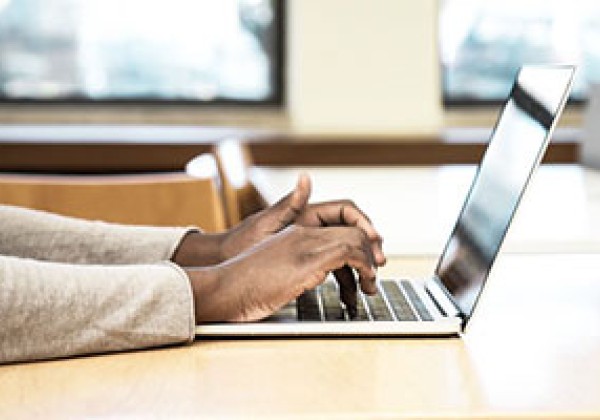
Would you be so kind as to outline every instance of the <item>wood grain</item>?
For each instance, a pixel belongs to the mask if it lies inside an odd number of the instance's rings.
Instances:
[[[209,340],[199,339],[191,346],[0,367],[0,418],[84,418],[96,417],[177,418],[324,417],[347,418],[598,418],[600,412],[600,258],[596,255],[507,255],[500,259],[467,334],[458,339]],[[430,271],[432,258],[407,258],[395,257],[388,265],[386,274],[421,275]]]

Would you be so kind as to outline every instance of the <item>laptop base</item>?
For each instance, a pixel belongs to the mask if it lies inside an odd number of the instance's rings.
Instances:
[[[305,322],[257,323],[208,324],[196,326],[195,333],[198,337],[216,336],[263,337],[283,337],[306,336],[331,337],[339,336],[356,337],[362,336],[391,337],[439,336],[444,337],[456,336],[460,334],[462,320],[457,317],[453,317],[431,321],[380,321],[376,322],[370,321],[340,322],[331,321],[325,322]]]

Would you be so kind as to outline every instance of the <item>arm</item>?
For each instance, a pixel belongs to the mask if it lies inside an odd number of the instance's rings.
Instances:
[[[219,235],[200,235],[196,229],[138,226],[131,226],[84,220],[18,207],[0,205],[0,255],[5,255],[57,262],[95,264],[132,264],[151,263],[170,260],[184,237],[205,237],[206,241],[196,262],[213,261],[217,258],[214,254],[219,253],[216,245]]]
[[[0,256],[0,363],[61,357],[132,349],[182,343],[194,339],[194,323],[226,321],[254,321],[266,317],[305,291],[324,281],[328,272],[347,265],[357,270],[361,287],[367,293],[376,293],[374,259],[367,236],[357,227],[313,228],[290,226],[236,257],[217,265],[184,270],[169,262],[141,265],[76,265]]]
[[[281,211],[288,211],[287,207],[281,205],[247,226],[256,226],[246,234],[255,234],[260,243],[239,250],[238,254],[222,262],[222,237],[179,231],[187,234],[181,242],[163,242],[163,249],[178,248],[173,258],[176,262],[197,262],[200,257],[190,250],[206,255],[206,260],[214,260],[215,264],[200,268],[190,268],[185,271],[172,263],[104,266],[94,265],[75,265],[0,256],[0,344],[0,362],[30,360],[173,344],[192,340],[194,323],[221,321],[252,321],[266,317],[305,291],[324,281],[328,272],[350,267],[356,269],[361,288],[366,293],[375,294],[375,273],[376,259],[372,238],[359,226],[316,227],[291,225],[279,218]],[[133,236],[128,243],[131,249],[137,245]],[[350,291],[357,292],[352,274]],[[279,229],[269,229],[273,219]],[[69,246],[65,236],[59,243]],[[244,245],[243,237],[239,236],[239,242]],[[97,259],[92,248],[91,255]]]
[[[172,263],[103,266],[93,265],[75,265],[0,256],[0,363],[49,358],[159,346],[193,341],[194,313],[190,281],[185,272]]]

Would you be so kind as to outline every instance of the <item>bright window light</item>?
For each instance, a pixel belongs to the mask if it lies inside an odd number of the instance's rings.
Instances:
[[[447,103],[464,103],[501,102],[506,98],[519,67],[525,64],[557,63],[576,64],[578,68],[571,98],[576,101],[585,101],[590,84],[600,82],[600,2],[592,0],[441,0],[439,42],[443,74],[444,98]]]
[[[248,102],[276,101],[280,94],[279,77],[279,7],[276,0],[6,0],[0,0],[0,100],[63,100],[68,99],[100,101],[137,100],[143,101]]]

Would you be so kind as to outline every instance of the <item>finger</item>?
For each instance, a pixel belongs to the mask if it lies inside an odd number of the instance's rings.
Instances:
[[[341,268],[347,265],[348,266],[355,269],[358,273],[359,281],[362,291],[367,294],[372,295],[377,292],[376,283],[376,270],[373,264],[373,257],[369,248],[365,250],[364,245],[355,241],[347,241],[345,242],[339,242],[320,249],[318,255],[324,259],[320,259],[319,269],[329,271],[333,271]]]
[[[382,245],[383,240],[381,236],[375,228],[370,220],[357,206],[350,202],[346,205],[342,206],[340,210],[340,218],[343,223],[350,226],[354,226],[362,230],[367,236],[371,243],[376,265],[381,266],[385,264],[386,258],[383,252]]]
[[[357,270],[361,289],[365,294],[373,295],[377,293],[376,282],[376,271],[374,267],[370,262],[363,250],[353,249],[348,255],[346,259],[346,264],[351,267]]]
[[[353,270],[347,265],[339,269],[333,271],[334,275],[339,285],[340,293],[340,299],[344,304],[351,318],[356,317],[357,311],[357,286]]]
[[[359,277],[359,281],[362,290],[369,294],[377,293],[376,282],[376,275],[375,260],[369,239],[365,233],[359,228],[347,228],[349,232],[352,232],[355,236],[355,240],[359,244],[357,250],[361,252],[354,257],[362,256],[368,264],[370,269],[369,271],[358,270]]]
[[[310,225],[323,226],[336,226],[343,225],[356,227],[362,230],[370,240],[376,265],[381,266],[385,264],[386,259],[382,246],[383,239],[369,219],[352,201],[339,201],[322,203],[311,205],[309,210],[303,219]]]
[[[280,200],[280,201],[273,205],[272,209],[276,214],[282,228],[283,227],[287,226],[295,221],[299,215],[303,212],[307,205],[311,192],[311,184],[310,177],[305,173],[303,173],[298,176],[297,184],[294,190]]]

